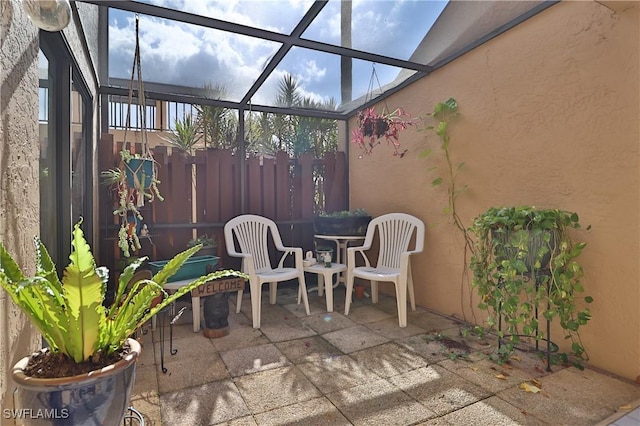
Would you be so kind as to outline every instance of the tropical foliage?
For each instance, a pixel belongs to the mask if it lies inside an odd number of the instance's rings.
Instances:
[[[72,251],[69,265],[64,269],[61,281],[45,246],[36,237],[36,274],[28,278],[0,243],[0,284],[14,302],[26,315],[46,340],[51,350],[63,353],[78,363],[91,359],[95,361],[101,357],[110,355],[119,349],[127,338],[158,312],[199,285],[214,279],[230,276],[246,277],[242,273],[231,271],[218,271],[199,278],[169,296],[163,289],[165,283],[201,246],[195,246],[175,256],[150,280],[142,280],[130,283],[135,271],[147,258],[141,258],[127,266],[118,280],[115,298],[109,306],[105,302],[106,287],[109,275],[107,267],[96,267],[94,258],[81,230],[80,222],[75,225],[72,235]],[[165,297],[159,304],[153,306],[153,301],[159,296]]]

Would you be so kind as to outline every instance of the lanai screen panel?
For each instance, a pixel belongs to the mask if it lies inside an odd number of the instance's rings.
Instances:
[[[139,15],[141,63],[142,72],[145,83],[162,84],[164,92],[175,93],[195,92],[189,89],[200,89],[202,97],[237,102],[241,100],[281,44],[259,38],[146,15]],[[127,87],[131,75],[135,46],[135,13],[110,8],[109,17],[109,74],[111,86]]]
[[[278,85],[286,74],[291,76],[304,96],[339,117],[347,118],[373,97],[389,95],[558,2],[555,1],[449,0],[355,0],[347,3],[339,0],[147,0],[141,1],[83,0],[109,7],[109,82],[105,92],[121,95],[130,77],[135,39],[134,12],[140,12],[142,65],[146,88],[158,99],[169,93],[169,100],[189,102],[202,98],[220,106],[247,109],[249,105],[272,112],[277,108],[288,115],[300,110],[289,105],[281,106],[277,100]]]

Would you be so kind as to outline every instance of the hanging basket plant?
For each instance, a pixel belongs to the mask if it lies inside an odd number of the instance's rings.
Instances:
[[[400,152],[399,133],[408,127],[414,125],[412,118],[402,108],[398,108],[390,113],[384,112],[380,114],[376,113],[374,107],[358,112],[358,124],[352,133],[352,142],[359,146],[366,154],[370,154],[375,146],[380,144],[382,140],[386,140],[387,143],[392,145],[394,150],[394,155],[402,156],[406,151]]]
[[[414,121],[409,114],[405,112],[403,108],[397,108],[390,113],[385,103],[382,113],[377,113],[374,107],[364,109],[357,113],[357,126],[352,132],[352,142],[362,149],[366,154],[370,154],[375,146],[380,144],[382,140],[386,140],[388,144],[393,146],[395,156],[403,156],[406,151],[400,152],[399,133],[408,127],[414,125]],[[372,72],[368,90],[365,99],[365,105],[373,96],[373,91],[374,83],[377,82],[379,91],[382,91],[374,65]]]
[[[139,17],[136,16],[135,26],[136,36],[136,44],[129,90],[128,104],[124,134],[124,143],[128,143],[127,137],[131,129],[131,108],[134,103],[134,91],[136,72],[137,70],[137,101],[135,106],[137,110],[137,115],[140,119],[140,133],[142,140],[142,153],[134,154],[128,149],[122,150],[120,154],[121,158],[119,170],[119,179],[111,185],[117,189],[117,206],[112,214],[120,217],[120,228],[118,232],[118,245],[125,257],[129,257],[132,251],[136,251],[140,249],[139,233],[143,226],[143,217],[139,210],[148,202],[152,202],[157,198],[162,202],[163,198],[158,190],[157,165],[149,148],[146,125],[146,104],[141,67],[139,33]]]
[[[150,190],[154,176],[154,164],[152,159],[138,158],[132,158],[125,163],[125,168],[127,183],[130,187],[139,188],[143,190]]]

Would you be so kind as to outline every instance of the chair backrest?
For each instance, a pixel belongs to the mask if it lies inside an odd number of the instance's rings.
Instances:
[[[255,270],[273,269],[272,268],[269,256],[268,243],[268,236],[270,230],[275,246],[282,246],[280,235],[275,222],[267,218],[256,215],[240,215],[227,222],[224,227],[225,241],[229,253],[235,251],[235,247],[234,236],[238,243],[240,253],[252,255]]]
[[[413,216],[403,213],[391,213],[374,218],[368,226],[365,244],[373,240],[374,234],[377,228],[380,242],[377,268],[400,268],[400,262],[401,254],[408,251],[414,232],[415,234],[415,251],[419,252],[423,251],[425,228],[424,223],[419,219]]]

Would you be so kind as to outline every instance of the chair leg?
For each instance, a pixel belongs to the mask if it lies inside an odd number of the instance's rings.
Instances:
[[[372,303],[378,303],[378,282],[376,281],[371,281],[371,291]]]
[[[237,294],[236,311],[236,313],[240,313],[241,309],[242,300],[244,291],[243,290],[239,290]]]
[[[354,278],[353,274],[349,273],[347,273],[346,289],[345,308],[345,315],[348,315],[349,313],[352,297]]]
[[[395,282],[397,303],[399,322],[399,327],[407,327],[407,285],[406,281],[400,280],[397,282]]]
[[[252,309],[252,313],[253,329],[260,329],[261,317],[261,283],[257,282],[250,282],[251,299]]]
[[[305,309],[307,315],[310,315],[310,310],[308,300],[308,295],[306,287],[306,284],[304,276],[304,272],[299,273],[299,290],[302,294],[302,298]]]
[[[411,269],[409,265],[407,283],[409,296],[409,300],[411,305],[411,310],[414,311],[416,310],[415,297]]]
[[[200,330],[200,320],[201,316],[200,303],[200,297],[192,297],[191,302],[192,300],[192,313],[193,331],[195,332],[199,332]]]
[[[271,282],[273,283],[269,283],[269,300],[270,304],[276,304],[277,294],[277,283],[275,282]]]

